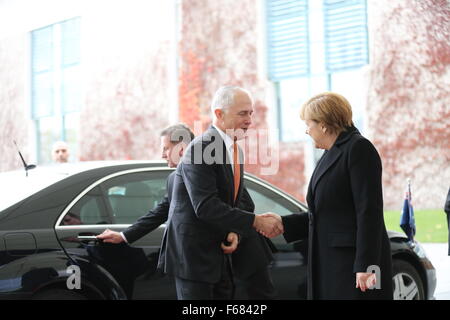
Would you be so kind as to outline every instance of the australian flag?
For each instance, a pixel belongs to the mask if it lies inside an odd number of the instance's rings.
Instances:
[[[416,228],[415,224],[414,213],[411,198],[411,194],[410,183],[408,180],[408,186],[406,192],[405,198],[401,215],[400,226],[408,237],[409,242],[410,241],[414,241],[414,237],[416,232]]]

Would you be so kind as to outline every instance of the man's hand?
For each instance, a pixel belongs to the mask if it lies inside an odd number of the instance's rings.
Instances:
[[[256,215],[253,226],[256,230],[266,237],[271,238],[278,236],[284,232],[284,228],[282,222],[282,220],[280,216],[274,213],[265,213],[260,215]]]
[[[364,292],[372,287],[376,284],[376,274],[374,273],[368,273],[358,272],[360,273],[356,273],[356,288],[360,288],[361,291]]]
[[[96,237],[99,239],[103,240],[103,242],[108,243],[118,244],[124,242],[124,240],[120,233],[107,229],[104,232]]]
[[[221,246],[221,247],[224,253],[226,254],[230,254],[234,252],[237,248],[239,239],[239,237],[236,233],[232,232],[230,232],[227,236],[227,240],[230,244],[229,246],[225,245],[222,241]]]

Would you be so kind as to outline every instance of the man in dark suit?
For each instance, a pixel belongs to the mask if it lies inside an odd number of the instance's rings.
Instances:
[[[102,234],[96,237],[108,243],[118,244],[123,242],[132,243],[154,230],[168,219],[169,208],[172,196],[173,183],[175,172],[172,172],[167,179],[167,183],[166,187],[167,193],[161,202],[147,214],[140,219],[121,233],[106,229]],[[194,135],[186,125],[182,124],[177,124],[164,129],[161,133],[161,138],[162,158],[166,160],[169,167],[176,168],[187,146],[193,139]],[[228,298],[232,289],[231,279],[224,279],[222,282],[218,283],[215,289],[217,296],[223,298]],[[230,244],[221,243],[221,247],[225,253],[229,254],[236,250],[238,242],[238,235],[232,232],[227,235],[227,240]],[[163,256],[166,242],[166,234],[164,234],[161,251]],[[247,199],[246,201],[252,201]]]
[[[224,279],[230,278],[230,271],[227,265],[227,259],[220,248],[220,244],[229,231],[237,233],[244,239],[261,239],[255,233],[254,229],[271,231],[281,225],[275,218],[269,220],[260,217],[247,210],[239,209],[239,204],[244,192],[242,155],[235,141],[242,139],[251,123],[253,111],[253,101],[247,91],[237,87],[223,87],[216,92],[212,104],[212,109],[214,116],[213,126],[189,145],[181,162],[177,168],[173,183],[173,191],[167,228],[167,242],[161,262],[165,272],[175,277],[178,299],[217,299],[214,287]],[[259,275],[267,271],[267,265],[270,258],[260,254],[261,260],[257,261],[246,260],[247,264],[254,264],[252,272],[257,268]],[[257,240],[257,251],[265,253],[267,243]],[[240,265],[238,256],[236,263]]]

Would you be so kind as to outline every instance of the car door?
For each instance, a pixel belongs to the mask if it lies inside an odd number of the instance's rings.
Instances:
[[[307,241],[299,241],[287,244],[282,235],[271,239],[278,251],[274,253],[274,262],[270,265],[272,278],[278,294],[278,299],[306,299],[306,275],[307,253]],[[255,204],[255,213],[259,214],[267,212],[273,212],[282,216],[301,212],[307,210],[294,202],[277,190],[269,185],[251,177],[247,176],[245,183],[248,190]]]
[[[87,260],[91,266],[98,266],[97,270],[103,270],[113,277],[123,290],[129,299],[175,299],[176,295],[173,280],[157,271],[156,267],[159,255],[161,242],[165,226],[164,224],[132,244],[108,244],[90,240],[80,240],[80,236],[98,235],[107,228],[119,232],[124,230],[156,205],[164,197],[166,190],[166,180],[171,168],[143,168],[118,172],[102,179],[93,184],[77,197],[64,211],[56,226],[58,238],[67,253],[77,260]]]

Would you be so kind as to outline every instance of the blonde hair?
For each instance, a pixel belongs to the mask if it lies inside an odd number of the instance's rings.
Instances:
[[[323,123],[324,125],[331,133],[338,134],[353,125],[352,116],[352,110],[350,104],[347,99],[337,93],[329,92],[325,92],[314,96],[301,106],[300,117],[303,120],[311,120]]]

